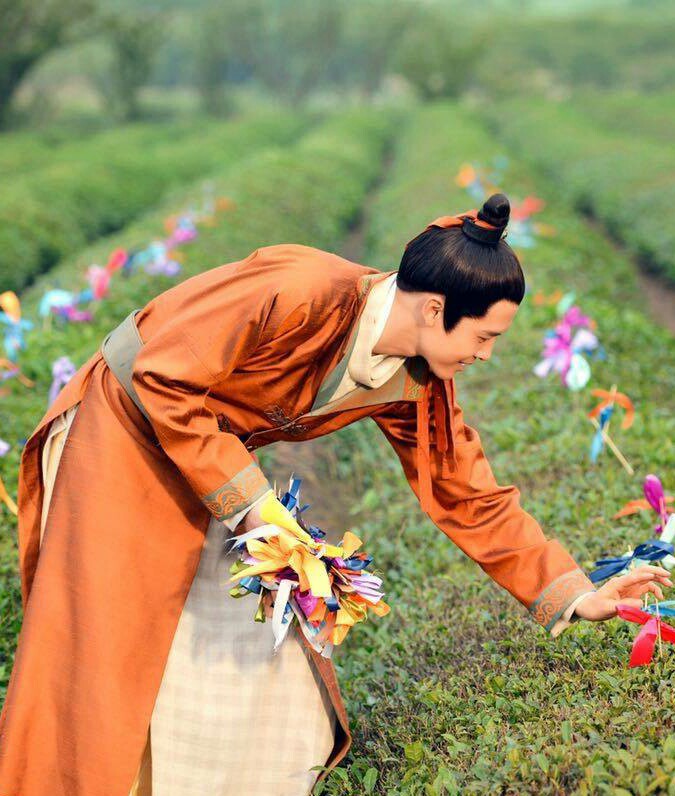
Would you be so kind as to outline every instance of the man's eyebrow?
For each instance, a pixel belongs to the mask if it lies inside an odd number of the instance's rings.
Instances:
[[[501,332],[497,332],[486,330],[485,329],[484,334],[491,336],[498,336],[502,334]]]

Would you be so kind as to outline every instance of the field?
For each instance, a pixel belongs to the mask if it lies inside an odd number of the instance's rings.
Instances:
[[[535,193],[547,202],[539,219],[556,230],[520,252],[529,290],[513,326],[490,360],[458,376],[459,399],[469,423],[478,429],[498,482],[518,484],[522,505],[589,570],[602,554],[618,554],[651,536],[652,516],[610,520],[623,503],[641,495],[642,480],[649,471],[661,475],[669,492],[675,491],[674,337],[650,316],[637,276],[641,266],[675,283],[675,160],[667,133],[674,116],[658,99],[647,98],[641,114],[633,99],[618,94],[603,104],[583,95],[565,106],[540,99],[513,99],[487,109],[468,102],[440,101],[403,107],[363,107],[331,113],[256,113],[218,124],[131,125],[51,146],[32,134],[12,134],[0,157],[0,174],[14,186],[0,201],[0,290],[20,290],[24,317],[36,320],[39,300],[50,287],[82,288],[87,265],[105,262],[113,248],[145,245],[162,234],[165,217],[202,200],[208,190],[233,202],[181,250],[181,278],[244,256],[260,246],[287,241],[316,246],[385,270],[397,268],[404,244],[435,217],[476,206],[454,177],[465,162],[488,164],[498,155],[509,159],[499,185],[513,201]],[[395,456],[374,424],[367,420],[309,446],[297,444],[297,459],[287,463],[273,447],[261,452],[262,469],[303,474],[303,461],[323,475],[324,487],[304,495],[308,502],[344,501],[330,511],[334,521],[359,533],[384,578],[391,615],[357,626],[334,658],[356,738],[349,756],[314,792],[334,795],[441,796],[445,794],[675,794],[675,714],[672,649],[649,667],[626,669],[635,627],[617,619],[601,624],[579,622],[554,640],[422,515]],[[53,360],[66,354],[79,367],[118,321],[177,280],[141,272],[116,279],[90,324],[36,324],[18,361],[34,388],[8,380],[9,394],[0,399],[0,435],[12,448],[0,461],[0,475],[14,495],[21,445],[45,412]],[[533,302],[535,292],[574,291],[580,308],[594,318],[608,359],[593,362],[590,385],[574,395],[553,376],[542,381],[532,374],[545,332],[557,322],[554,308]],[[634,427],[613,434],[636,472],[631,478],[606,450],[595,467],[589,462],[591,389],[615,384],[635,401]],[[4,696],[21,621],[15,518],[3,508],[0,512],[0,682]],[[630,129],[615,124],[630,113]]]

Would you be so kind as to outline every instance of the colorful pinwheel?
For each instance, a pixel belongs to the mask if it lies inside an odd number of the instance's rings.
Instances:
[[[17,378],[17,380],[27,387],[34,387],[34,382],[23,374],[18,366],[13,362],[5,358],[0,358],[0,382],[4,382],[12,378]],[[0,389],[0,395],[4,395],[8,392],[4,387]]]
[[[561,382],[571,390],[576,391],[582,389],[591,377],[590,366],[584,355],[593,354],[602,359],[605,355],[593,330],[596,325],[589,317],[583,314],[577,306],[571,306],[565,310],[563,317],[555,328],[546,332],[541,361],[533,368],[533,373],[543,379],[552,372],[560,373]]]
[[[650,612],[620,603],[617,607],[617,615],[626,620],[643,626],[634,641],[629,662],[629,668],[648,664],[653,660],[654,649],[657,639],[671,643],[675,643],[675,629],[661,620],[658,608],[654,610],[655,616]]]
[[[628,396],[617,391],[616,385],[613,385],[610,391],[598,389],[592,390],[592,395],[604,399],[587,415],[597,430],[591,442],[590,453],[591,462],[595,463],[604,447],[605,441],[630,476],[634,473],[633,469],[621,452],[608,433],[608,426],[616,404],[624,408],[625,413],[621,423],[621,428],[626,429],[632,426],[635,412],[633,403]]]
[[[558,289],[548,296],[541,291],[537,291],[533,296],[533,302],[536,306],[557,305],[563,297],[563,292]]]
[[[323,542],[325,532],[312,524],[307,528],[300,526],[301,514],[308,506],[298,509],[299,490],[301,479],[291,476],[289,489],[279,502],[272,495],[261,506],[260,514],[266,524],[233,538],[231,547],[242,550],[242,557],[232,564],[230,582],[240,581],[230,592],[234,598],[255,592],[259,597],[255,620],[265,621],[266,611],[271,609],[275,653],[283,641],[295,615],[303,633],[313,647],[325,657],[330,657],[334,645],[340,645],[353,625],[366,619],[369,609],[378,616],[385,616],[390,608],[382,599],[382,579],[366,571],[373,558],[357,550],[363,542],[354,534],[347,530],[338,546]]]
[[[652,615],[658,615],[662,616],[675,617],[675,600],[667,600],[654,603],[651,603],[644,607],[644,610]]]
[[[13,362],[17,361],[19,351],[25,349],[26,345],[23,332],[33,328],[33,322],[21,318],[20,300],[13,291],[6,291],[0,295],[0,321],[5,327],[4,346],[7,357]]]
[[[660,539],[658,540],[651,540],[638,546],[622,556],[603,558],[595,562],[596,569],[590,573],[589,578],[594,583],[607,579],[644,563],[659,561],[669,554],[673,554],[674,548],[672,543]]]
[[[76,367],[67,356],[62,356],[55,360],[52,366],[52,374],[53,378],[48,395],[48,405],[52,404],[60,391],[76,372]]]
[[[621,508],[612,518],[615,519],[625,516],[631,515],[640,511],[652,509],[656,512],[660,520],[660,524],[655,527],[655,533],[660,534],[666,526],[671,515],[667,508],[667,503],[672,503],[675,498],[671,495],[666,495],[660,480],[656,475],[648,474],[645,478],[643,489],[645,495],[645,499],[637,499],[630,501]]]

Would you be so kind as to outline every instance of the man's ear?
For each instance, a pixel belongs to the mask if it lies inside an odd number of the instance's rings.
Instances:
[[[421,310],[424,323],[426,326],[430,326],[437,322],[438,322],[439,317],[442,321],[444,306],[443,298],[432,294],[423,302]]]

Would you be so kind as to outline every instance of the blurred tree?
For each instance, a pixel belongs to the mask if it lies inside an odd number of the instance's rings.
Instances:
[[[458,14],[443,13],[442,7],[418,8],[407,29],[402,31],[395,63],[403,76],[416,87],[422,97],[428,99],[444,96],[458,96],[466,89],[473,68],[484,48],[483,35],[474,25],[463,25]]]
[[[227,112],[230,108],[227,96],[227,85],[249,79],[256,80],[277,95],[295,104],[305,98],[311,91],[328,82],[340,47],[343,23],[343,4],[339,2],[320,2],[316,0],[230,0],[225,4],[214,5],[200,15],[197,34],[196,56],[197,60],[197,82],[206,110],[213,113]]]
[[[148,81],[151,75],[156,51],[162,36],[161,17],[158,11],[141,11],[107,14],[101,18],[101,30],[109,43],[111,56],[108,69],[94,76],[94,81],[114,114],[124,121],[140,118],[139,91]]]
[[[413,23],[418,10],[416,6],[407,0],[363,0],[359,3],[351,5],[346,13],[343,39],[340,50],[340,58],[336,59],[339,72],[338,82],[345,85],[359,84],[367,95],[372,97],[381,85],[383,79],[394,61],[403,34]]]
[[[328,77],[339,51],[344,21],[345,6],[338,2],[318,2],[314,0],[263,0],[264,15],[261,27],[262,38],[259,43],[259,60],[257,74],[262,83],[276,94],[285,97],[292,103],[299,102],[315,89],[328,82]]]
[[[29,70],[48,53],[63,45],[89,33],[88,22],[93,19],[96,9],[95,0],[0,0],[0,128],[6,124],[11,103],[17,89]]]
[[[233,109],[227,92],[229,85],[251,78],[254,74],[257,61],[257,46],[260,42],[262,21],[264,12],[262,0],[230,0],[226,5],[212,6],[199,15],[196,48],[196,83],[201,95],[204,108],[207,112],[216,115],[226,115]]]

